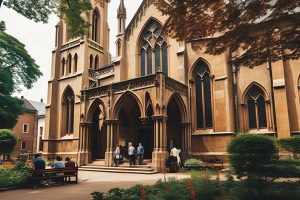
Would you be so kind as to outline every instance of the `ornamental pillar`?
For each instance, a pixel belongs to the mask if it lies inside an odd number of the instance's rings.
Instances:
[[[106,120],[105,123],[106,123],[107,131],[107,146],[105,154],[105,166],[109,167],[113,165],[113,156],[114,146],[116,145],[118,132],[118,120]]]
[[[154,150],[152,154],[152,164],[155,171],[161,172],[165,172],[166,170],[166,161],[168,157],[167,144],[167,127],[166,129],[167,116],[158,115],[152,117],[154,122],[154,141],[155,139],[154,146]]]

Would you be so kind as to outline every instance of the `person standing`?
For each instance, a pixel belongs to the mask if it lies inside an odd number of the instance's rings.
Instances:
[[[170,156],[170,172],[176,172],[177,170],[177,163],[178,165],[177,161],[178,155],[178,151],[176,147],[174,147],[171,149]]]
[[[119,165],[120,155],[120,149],[118,145],[117,145],[114,152],[114,163],[116,167]]]
[[[138,164],[141,165],[143,164],[144,148],[142,145],[142,143],[139,143],[139,146],[137,148],[137,154],[138,160]]]
[[[131,166],[135,164],[135,148],[133,147],[131,142],[129,142],[128,146],[129,144],[128,153],[129,157],[130,165]]]

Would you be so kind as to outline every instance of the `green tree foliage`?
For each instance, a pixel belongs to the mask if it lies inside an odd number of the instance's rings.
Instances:
[[[181,41],[192,41],[193,47],[202,48],[201,44],[206,44],[206,48],[205,53],[216,55],[229,51],[232,56],[232,62],[237,65],[244,65],[252,67],[268,62],[274,62],[280,60],[298,59],[300,56],[300,0],[291,0],[287,1],[281,0],[253,0],[249,1],[241,0],[216,0],[212,1],[202,0],[154,0],[159,10],[164,14],[169,16],[165,26],[166,31],[173,37]]]
[[[25,48],[25,45],[12,36],[5,32],[5,26],[4,22],[0,22],[0,128],[12,128],[15,124],[17,122],[18,116],[24,112],[23,102],[11,96],[15,91],[19,91],[21,84],[27,88],[31,88],[36,81],[42,74],[39,69],[39,66],[35,62],[35,61],[28,53]]]
[[[285,138],[278,140],[278,142],[279,146],[287,150],[288,151],[292,152],[294,154],[294,158],[297,158],[297,154],[298,156],[300,153],[300,136],[293,136],[295,137]]]
[[[16,134],[12,131],[7,129],[0,129],[0,154],[9,154],[13,151],[15,146],[17,143],[17,138]]]
[[[68,31],[70,37],[75,37],[82,36],[87,32],[90,25],[87,21],[84,14],[91,10],[92,6],[89,0],[30,0],[32,1],[26,0],[4,0],[2,4],[12,9],[31,20],[33,20],[36,22],[40,22],[47,23],[50,15],[53,13],[58,15],[60,18],[65,20],[68,24]]]

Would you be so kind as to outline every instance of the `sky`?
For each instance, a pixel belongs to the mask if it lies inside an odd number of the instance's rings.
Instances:
[[[58,19],[55,15],[51,16],[49,22],[46,24],[33,22],[12,10],[2,6],[0,9],[0,20],[6,22],[6,32],[16,38],[24,44],[29,54],[35,59],[37,64],[41,67],[40,70],[42,71],[43,75],[34,85],[32,89],[28,90],[24,87],[21,92],[16,93],[13,95],[19,97],[23,96],[27,99],[36,101],[40,101],[40,99],[44,99],[46,103],[48,86],[48,81],[50,77],[51,69],[51,52],[54,48],[55,32],[55,26],[58,22]],[[110,28],[110,51],[113,57],[115,54],[115,37],[117,33],[117,10],[120,0],[112,0],[109,4],[108,13],[108,21]],[[143,0],[126,0],[124,1],[127,11],[127,17],[126,24],[128,24],[131,20],[142,1]]]

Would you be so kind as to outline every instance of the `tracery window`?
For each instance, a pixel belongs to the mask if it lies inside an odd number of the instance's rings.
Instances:
[[[167,76],[168,74],[168,47],[167,43],[166,38],[163,34],[162,29],[158,23],[154,21],[150,21],[144,29],[141,41],[140,58],[140,72],[141,76],[150,75],[155,71],[155,72],[160,71],[164,72]],[[153,60],[154,57],[154,62]]]
[[[253,85],[249,90],[247,94],[248,117],[249,124],[249,128],[252,129],[260,129],[267,128],[267,123],[266,106],[265,97],[263,92],[260,87],[256,86],[258,85]]]
[[[75,96],[73,91],[69,86],[65,91],[62,98],[63,118],[62,123],[63,129],[63,133],[66,134],[71,134],[73,133],[74,123],[74,114]]]
[[[93,40],[99,43],[99,31],[100,33],[99,29],[100,25],[99,26],[100,16],[99,11],[96,9],[95,9],[92,16],[92,40]]]
[[[202,61],[199,61],[196,66],[195,71],[195,85],[196,103],[196,107],[197,115],[196,113],[197,121],[197,127],[198,129],[202,129],[213,128],[213,120],[212,103],[212,99],[211,95],[212,89],[212,78],[208,67],[207,64]]]

